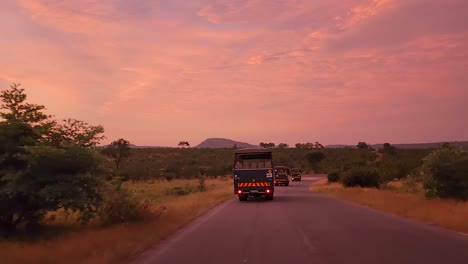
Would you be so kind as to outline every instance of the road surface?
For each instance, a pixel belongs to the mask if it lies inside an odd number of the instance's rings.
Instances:
[[[316,178],[306,177],[300,182],[292,182],[289,187],[275,187],[275,201],[260,200],[243,202],[233,199],[214,209],[158,246],[146,252],[133,262],[137,264],[155,263],[160,264],[192,263],[215,264],[234,263],[238,264],[253,263],[279,264],[292,263],[362,263],[421,263],[425,264],[440,263],[454,264],[459,263],[468,264],[468,236],[443,229],[422,224],[310,191],[309,186]]]

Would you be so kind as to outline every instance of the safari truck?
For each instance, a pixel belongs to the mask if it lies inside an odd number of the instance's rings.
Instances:
[[[237,194],[240,201],[246,201],[250,197],[256,197],[265,196],[266,200],[273,200],[274,190],[274,175],[272,158],[272,154],[270,150],[261,148],[248,148],[244,149],[240,149],[235,152],[233,174],[234,172],[234,192]]]
[[[291,181],[301,181],[301,170],[297,168],[292,168],[291,171]]]
[[[290,178],[290,168],[286,166],[275,166],[274,168],[274,172],[275,176],[274,183],[276,185],[282,185],[289,186]]]

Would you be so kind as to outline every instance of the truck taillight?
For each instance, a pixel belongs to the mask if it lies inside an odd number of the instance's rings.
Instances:
[[[243,193],[241,192],[243,191],[239,189],[237,192],[239,194]]]
[[[266,193],[269,193],[272,192],[268,189],[266,189]]]

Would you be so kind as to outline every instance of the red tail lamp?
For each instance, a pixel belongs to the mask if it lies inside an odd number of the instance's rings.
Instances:
[[[243,191],[239,189],[237,192],[239,194],[243,193],[241,192]]]
[[[268,189],[266,189],[266,193],[269,193],[272,192]]]

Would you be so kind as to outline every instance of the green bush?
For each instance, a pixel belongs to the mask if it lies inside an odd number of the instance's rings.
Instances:
[[[146,217],[150,215],[150,205],[148,200],[142,201],[136,198],[129,190],[121,188],[116,188],[112,186],[108,186],[104,192],[104,198],[102,203],[98,210],[98,215],[101,223],[106,225],[110,224],[121,223],[125,223],[143,220]]]
[[[380,184],[380,179],[379,174],[375,170],[368,168],[362,167],[364,168],[355,168],[348,170],[350,171],[345,172],[342,178],[342,182],[345,187],[353,187],[357,186],[364,187],[374,187],[378,188]]]
[[[330,182],[338,182],[340,180],[340,176],[341,172],[337,170],[330,172],[327,177],[329,183]]]
[[[376,164],[378,171],[381,176],[382,182],[389,182],[396,179],[403,179],[407,177],[410,173],[411,172],[411,168],[405,163],[401,161],[396,160],[392,160],[388,161],[384,160]]]
[[[449,198],[453,198],[461,200],[468,200],[468,154],[463,150],[449,145],[445,145],[440,148],[435,150],[424,159],[424,163],[422,167],[423,175],[423,187],[425,191],[426,197],[430,198],[434,197]]]
[[[168,195],[184,196],[190,194],[195,191],[193,190],[195,189],[192,184],[186,183],[188,184],[186,184],[182,186],[177,186],[170,189],[167,192]]]

